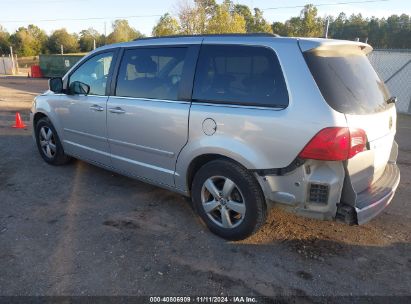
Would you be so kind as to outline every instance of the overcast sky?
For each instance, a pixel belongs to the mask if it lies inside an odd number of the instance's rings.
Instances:
[[[21,26],[26,26],[31,23],[35,24],[44,29],[49,33],[56,29],[64,27],[70,32],[78,32],[91,26],[103,34],[106,29],[107,35],[111,30],[111,24],[114,20],[122,17],[129,20],[131,25],[146,35],[150,35],[153,27],[161,15],[167,12],[175,13],[177,0],[166,1],[162,0],[0,0],[0,23],[11,33]],[[329,5],[320,6],[323,4],[332,4],[344,2],[368,1],[366,0],[288,0],[236,0],[235,3],[246,4],[251,8],[257,7],[264,10],[264,17],[271,23],[275,21],[284,21],[299,14],[301,7],[287,8],[295,6],[302,6],[308,3],[318,4],[319,16],[332,15],[336,16],[342,11],[349,15],[353,13],[360,13],[367,17],[385,17],[392,14],[411,13],[411,0],[392,0],[376,2]],[[98,18],[86,20],[61,20],[61,19]],[[51,21],[44,20],[59,19]]]

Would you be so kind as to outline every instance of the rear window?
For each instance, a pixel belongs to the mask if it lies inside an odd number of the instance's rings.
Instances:
[[[179,88],[182,77],[187,48],[181,47],[172,48],[170,47],[164,47],[162,48],[140,48],[130,49],[125,51],[119,71],[116,92],[116,96],[153,99],[172,100],[177,100],[178,96]]]
[[[276,55],[272,50],[262,47],[245,46],[223,45],[202,45],[196,73],[193,94],[193,100],[228,104],[232,104],[258,106],[278,107],[285,108],[288,104],[288,95],[284,79],[279,62]]]
[[[323,96],[328,104],[337,111],[347,114],[364,114],[382,111],[388,107],[387,101],[390,96],[388,91],[383,81],[378,76],[365,54],[360,50],[356,51],[352,51],[346,54],[336,53],[331,51],[317,52],[306,52],[304,55],[309,68]]]

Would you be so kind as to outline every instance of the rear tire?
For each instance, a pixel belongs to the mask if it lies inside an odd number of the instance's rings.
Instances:
[[[65,154],[59,138],[57,133],[54,127],[48,118],[45,117],[40,119],[37,123],[35,127],[35,134],[37,146],[40,154],[44,160],[48,163],[52,165],[63,165],[69,162],[71,158]]]
[[[265,198],[259,184],[253,175],[244,168],[233,162],[226,160],[216,160],[203,165],[195,175],[192,185],[192,196],[193,204],[197,212],[210,230],[221,237],[230,240],[241,240],[246,238],[256,232],[265,222],[267,214],[267,210]]]

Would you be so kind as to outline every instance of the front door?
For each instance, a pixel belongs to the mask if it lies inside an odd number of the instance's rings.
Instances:
[[[67,153],[84,159],[102,164],[107,166],[111,164],[109,149],[107,138],[106,120],[107,94],[108,81],[111,69],[114,51],[97,54],[83,63],[69,76],[67,88],[67,95],[63,95],[61,106],[55,109],[62,123],[63,131],[63,144]],[[88,85],[90,89],[89,94],[81,94],[75,88],[79,83]]]
[[[190,104],[189,98],[184,98],[184,89],[191,94],[191,87],[186,84],[192,82],[195,63],[192,47],[174,46],[172,47],[143,47],[126,49],[119,69],[115,96],[110,96],[107,107],[107,118],[108,138],[112,156],[112,164],[118,170],[165,185],[174,186],[174,175],[177,156],[187,141]]]

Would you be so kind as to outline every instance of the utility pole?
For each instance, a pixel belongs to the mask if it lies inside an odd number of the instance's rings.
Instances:
[[[64,53],[64,48],[62,44],[61,45],[61,55],[65,54]]]
[[[16,74],[19,74],[19,67],[17,54],[15,54],[15,62],[16,70]]]
[[[93,43],[93,48],[95,51],[96,47],[96,41],[94,38]]]
[[[7,74],[6,69],[5,58],[3,57],[5,57],[3,53],[2,57],[2,61],[4,70],[4,74]]]
[[[14,47],[10,46],[10,54],[12,65],[12,74],[15,74],[15,70],[16,70],[14,58],[13,52],[13,48]]]
[[[328,38],[329,23],[330,21],[328,17],[327,17],[324,30],[324,38]]]

